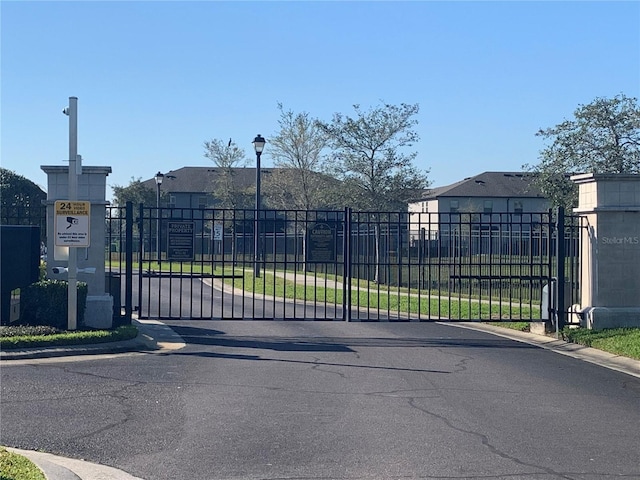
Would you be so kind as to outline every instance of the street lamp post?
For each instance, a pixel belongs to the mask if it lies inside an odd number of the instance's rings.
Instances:
[[[256,154],[256,192],[255,201],[254,224],[254,277],[256,278],[260,277],[259,252],[259,243],[260,245],[259,236],[259,217],[261,209],[261,167],[260,165],[261,157],[266,141],[259,133],[254,139],[253,143]]]
[[[157,260],[159,266],[161,262],[160,242],[161,224],[160,203],[161,185],[164,179],[164,174],[159,171],[155,174],[155,179],[157,187],[157,211],[156,234],[156,238]]]

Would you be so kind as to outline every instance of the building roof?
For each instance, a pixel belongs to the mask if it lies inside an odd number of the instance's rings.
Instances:
[[[485,172],[478,175],[466,178],[458,182],[445,186],[433,188],[425,191],[421,199],[414,200],[419,201],[434,199],[444,197],[492,197],[497,198],[501,197],[544,198],[544,195],[532,183],[533,178],[532,174],[521,172]]]
[[[168,172],[164,172],[164,179],[161,188],[163,193],[214,193],[216,186],[215,180],[223,169],[218,167],[183,167],[176,170],[172,170]],[[256,171],[255,167],[237,167],[232,169],[234,173],[238,188],[243,189],[255,187],[256,181]],[[261,167],[261,177],[263,181],[267,176],[273,172],[287,169],[273,167]],[[142,182],[143,185],[154,190],[156,187],[155,177]],[[324,181],[331,181],[331,178],[323,174],[317,173]]]
[[[170,193],[174,192],[183,193],[212,193],[215,188],[215,180],[223,169],[218,167],[183,167],[176,170],[172,170],[168,172],[164,172],[164,179],[161,187],[163,192]],[[255,185],[256,172],[254,167],[250,168],[233,168],[234,172],[238,181],[238,185],[244,188]],[[156,186],[155,177],[141,182],[147,187],[155,190]],[[274,169],[268,168],[261,168],[262,175]]]

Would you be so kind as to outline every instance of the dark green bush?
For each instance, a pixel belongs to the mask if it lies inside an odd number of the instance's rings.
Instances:
[[[21,291],[21,308],[20,325],[48,325],[65,331],[68,325],[67,312],[68,298],[67,294],[68,282],[59,280],[43,280],[30,285]],[[81,328],[84,324],[84,314],[88,289],[86,283],[78,282],[77,287],[78,291],[77,298],[77,325]]]

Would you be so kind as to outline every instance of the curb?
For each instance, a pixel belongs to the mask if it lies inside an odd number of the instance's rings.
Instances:
[[[140,320],[134,319],[131,323],[138,328],[138,336],[132,339],[114,342],[65,346],[45,347],[4,350],[0,351],[0,361],[23,360],[89,355],[113,354],[135,352],[147,352],[162,353],[179,349],[186,345],[183,341],[172,329],[158,321],[150,320]]]
[[[465,328],[478,331],[486,332],[539,347],[564,355],[630,375],[635,377],[640,378],[640,360],[638,360],[609,353],[604,351],[574,343],[567,342],[561,339],[529,332],[523,332],[506,328],[480,323],[457,323],[453,322],[447,324],[461,328]]]
[[[117,480],[144,480],[112,467],[88,462],[86,461],[56,456],[52,454],[34,451],[24,450],[8,447],[4,447],[9,451],[26,457],[42,470],[48,480],[80,480],[84,479]]]

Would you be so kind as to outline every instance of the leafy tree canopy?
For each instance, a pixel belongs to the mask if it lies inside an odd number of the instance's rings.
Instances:
[[[0,167],[0,200],[2,207],[23,207],[27,208],[34,207],[38,207],[42,205],[42,201],[46,200],[46,193],[36,184],[30,180],[9,170]]]
[[[112,188],[114,196],[114,204],[117,206],[124,207],[129,200],[135,206],[142,203],[148,206],[155,206],[157,202],[157,192],[153,189],[148,187],[143,183],[141,178],[134,179],[133,176],[128,186],[124,186],[114,185]]]
[[[554,127],[539,130],[536,134],[551,143],[540,152],[540,164],[533,166],[525,164],[524,168],[536,174],[536,184],[555,206],[570,208],[576,205],[577,197],[577,188],[569,179],[569,175],[581,173],[640,173],[640,110],[637,100],[621,94],[611,98],[598,98],[586,105],[579,105],[575,111],[573,119],[564,121]]]
[[[212,161],[218,169],[217,174],[213,182],[213,194],[219,200],[218,206],[224,208],[240,208],[247,207],[249,192],[241,186],[236,177],[235,168],[246,166],[247,162],[245,151],[230,139],[227,143],[219,139],[214,139],[204,142],[204,156]]]
[[[327,207],[330,203],[327,185],[328,178],[318,173],[324,169],[324,157],[323,152],[328,143],[328,139],[315,120],[306,112],[295,114],[290,110],[286,110],[279,102],[280,117],[278,121],[279,129],[269,140],[268,154],[274,159],[274,165],[279,168],[266,177],[265,191],[268,195],[268,203],[275,208],[289,208],[305,210]]]
[[[366,210],[395,210],[399,208],[406,208],[406,202],[429,185],[426,173],[420,171],[412,164],[417,154],[413,152],[407,153],[405,149],[412,146],[419,138],[414,128],[417,123],[415,117],[419,110],[418,104],[411,105],[407,104],[394,105],[384,104],[365,110],[361,109],[359,105],[354,105],[355,116],[351,117],[336,113],[330,123],[317,123],[329,138],[333,153],[334,174],[344,182],[342,194],[346,202],[353,207]]]

